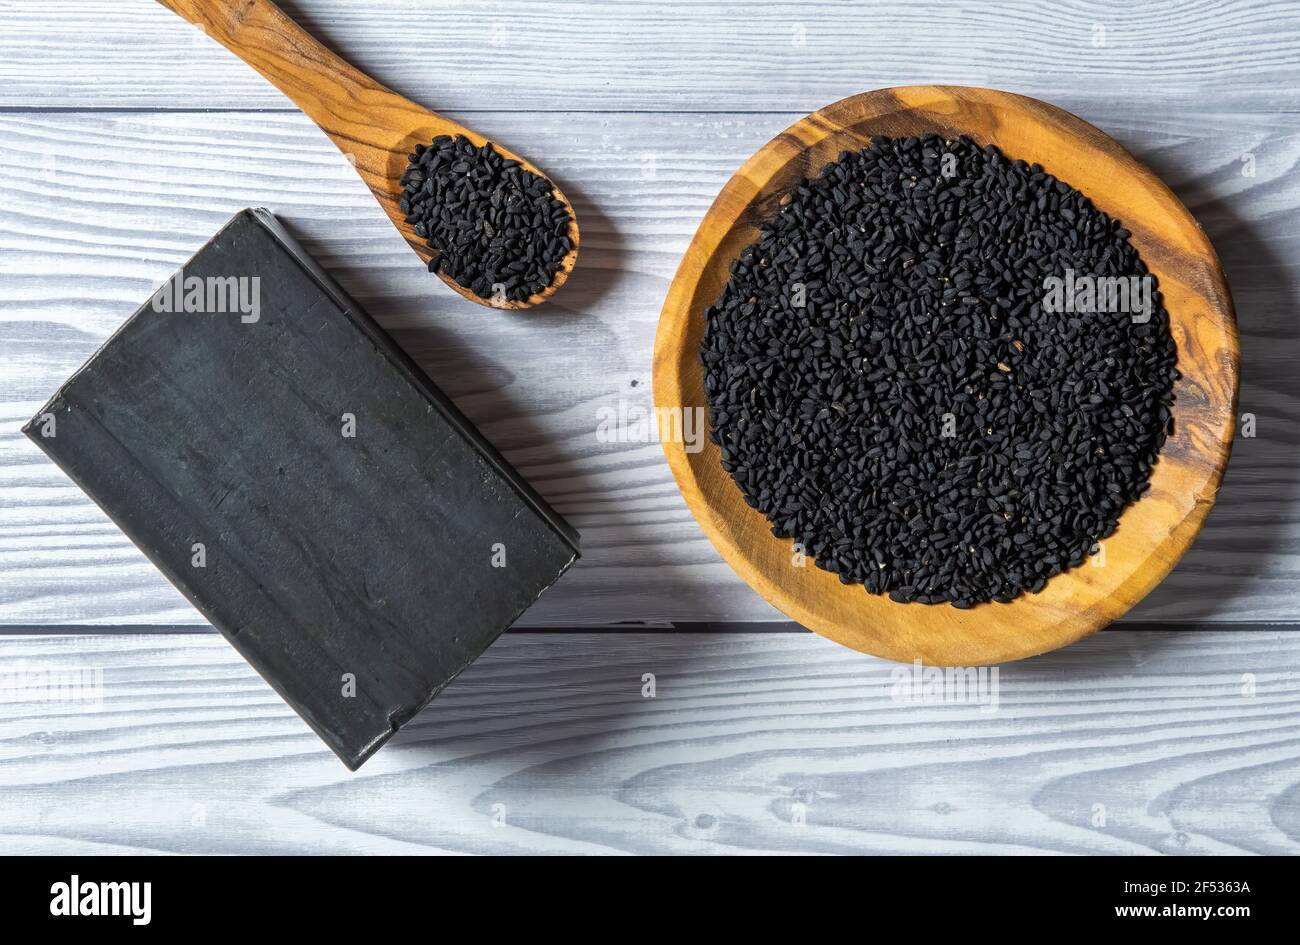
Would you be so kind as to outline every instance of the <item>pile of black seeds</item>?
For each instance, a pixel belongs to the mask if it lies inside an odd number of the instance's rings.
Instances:
[[[567,206],[554,197],[554,184],[497,153],[489,142],[478,148],[462,136],[438,136],[429,146],[417,145],[401,181],[405,189],[399,205],[407,221],[434,252],[428,270],[442,273],[484,299],[497,297],[520,302],[550,286],[572,246],[571,231],[572,218]]]
[[[1138,323],[1131,314],[1059,312],[1044,291],[1050,276],[1150,277],[1123,228],[1072,188],[1041,170],[969,141],[929,137],[876,140],[862,152],[845,152],[816,179],[804,179],[781,199],[759,241],[743,251],[718,302],[708,310],[702,352],[713,439],[747,502],[767,515],[776,536],[794,539],[818,566],[900,602],[949,603],[961,608],[1040,591],[1050,577],[1083,562],[1114,529],[1121,511],[1148,488],[1151,468],[1170,428],[1176,357],[1168,316],[1154,287],[1149,321]]]

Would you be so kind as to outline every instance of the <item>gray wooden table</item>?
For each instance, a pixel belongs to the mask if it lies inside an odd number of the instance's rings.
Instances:
[[[1300,3],[983,4],[468,2],[308,0],[283,4],[300,22],[381,81],[526,153],[558,177],[583,219],[582,265],[552,306],[521,317],[496,316],[462,301],[420,270],[341,155],[279,93],[208,38],[149,0],[74,0],[54,5],[0,2],[0,852],[731,851],[1300,852],[1300,545],[1300,365],[1296,309],[1300,299]],[[857,655],[788,625],[723,565],[682,504],[656,444],[601,437],[602,418],[649,409],[652,336],[670,276],[711,199],[744,158],[804,113],[859,90],[927,81],[994,86],[1045,98],[1099,125],[1163,175],[1218,246],[1236,300],[1242,334],[1241,412],[1253,415],[1255,437],[1238,439],[1220,501],[1196,546],[1164,584],[1114,629],[1060,653],[1000,668],[995,701],[905,699],[909,669]],[[18,427],[136,306],[238,208],[271,207],[584,536],[584,559],[482,660],[357,775],[348,772],[92,504],[18,433]],[[16,674],[56,671],[96,680],[87,699],[12,697]]]

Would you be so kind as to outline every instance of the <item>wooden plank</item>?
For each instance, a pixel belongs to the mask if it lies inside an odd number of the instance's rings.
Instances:
[[[1300,675],[1300,632],[1263,629],[1233,632],[1110,631],[1055,654],[999,668],[994,700],[904,701],[912,669],[874,660],[806,634],[508,634],[357,774],[350,774],[217,634],[0,637],[0,696],[0,848],[8,852],[334,853],[915,852],[968,853],[1300,853]],[[35,688],[13,697],[16,669],[85,673],[101,682],[97,702],[55,701]],[[645,674],[654,674],[655,698],[643,697]]]
[[[1025,0],[1005,0],[996,4],[947,4],[910,0],[883,7],[831,2],[670,2],[664,3],[545,0],[521,6],[508,0],[366,0],[298,0],[282,4],[291,15],[334,49],[376,78],[431,108],[455,113],[473,109],[810,110],[850,94],[883,86],[934,82],[988,86],[1049,98],[1066,107],[1081,100],[1120,102],[1145,113],[1174,99],[1241,103],[1267,112],[1300,103],[1300,7],[1293,3],[1248,2],[1131,4],[1115,0],[1061,8]],[[52,5],[0,0],[0,106],[48,107],[274,108],[286,105],[283,97],[214,42],[150,0],[117,0],[108,16],[101,0],[70,0]]]
[[[485,114],[482,131],[523,142],[574,198],[584,229],[583,255],[574,277],[551,305],[525,315],[498,316],[457,298],[423,272],[336,149],[299,114],[0,114],[0,352],[0,623],[195,623],[201,619],[87,499],[18,434],[18,427],[137,305],[233,213],[246,205],[275,209],[298,238],[397,339],[551,503],[584,534],[584,559],[526,617],[532,625],[604,624],[619,621],[776,619],[778,615],[723,564],[683,506],[656,442],[642,442],[634,422],[621,442],[602,435],[603,420],[650,409],[649,365],[658,310],[681,253],[715,193],[740,163],[796,115]],[[1295,370],[1297,281],[1300,137],[1269,116],[1171,109],[1156,121],[1107,123],[1106,128],[1167,179],[1205,226],[1223,259],[1243,329],[1242,410],[1257,417],[1257,438],[1238,440],[1217,509],[1181,567],[1132,615],[1139,620],[1289,620],[1296,616],[1300,565],[1300,465],[1300,377]],[[64,156],[87,139],[98,145],[95,161],[71,166]],[[1243,176],[1243,156],[1253,157],[1255,177]]]

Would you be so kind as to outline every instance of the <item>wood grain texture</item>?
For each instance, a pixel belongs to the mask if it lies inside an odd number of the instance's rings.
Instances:
[[[1052,101],[1103,127],[1170,183],[1219,247],[1243,327],[1242,409],[1258,418],[1258,438],[1240,440],[1209,526],[1173,574],[1130,615],[1136,620],[1294,620],[1300,606],[1300,372],[1296,372],[1300,287],[1300,136],[1289,116],[1300,107],[1300,8],[1289,2],[941,4],[918,0],[882,6],[828,2],[664,3],[538,0],[522,16],[515,0],[287,0],[286,11],[335,51],[394,90],[523,150],[558,177],[583,219],[583,261],[555,302],[523,319],[499,319],[431,285],[345,160],[281,93],[213,41],[149,0],[70,0],[54,5],[0,0],[0,482],[0,624],[197,624],[200,618],[93,505],[18,434],[20,424],[160,282],[238,208],[269,205],[585,537],[583,563],[528,613],[531,624],[779,618],[717,555],[684,507],[656,443],[599,438],[600,410],[647,409],[653,328],[675,266],[711,200],[743,159],[808,110],[870,87],[937,81],[1008,88]],[[509,634],[354,779],[216,633],[0,638],[0,666],[100,668],[105,706],[0,705],[0,850],[11,853],[573,851],[1299,852],[1300,796],[1297,637],[1283,633],[1144,633],[1112,630],[1005,670],[999,713],[965,705],[899,706],[889,699],[890,666],[808,635]],[[657,673],[658,699],[641,699],[643,673]],[[1255,674],[1256,697],[1242,695],[1244,673]]]
[[[591,115],[483,114],[474,120],[484,133],[521,141],[563,182],[584,221],[583,261],[556,300],[524,317],[496,318],[431,284],[346,162],[309,120],[295,114],[0,114],[0,453],[0,623],[194,624],[201,619],[95,507],[18,433],[18,427],[141,301],[239,208],[264,204],[277,212],[301,241],[434,377],[509,460],[584,534],[584,559],[526,618],[531,625],[606,624],[619,621],[780,619],[719,558],[682,503],[657,443],[641,439],[634,423],[621,440],[601,436],[602,418],[650,410],[648,370],[658,313],[674,270],[705,210],[737,166],[799,115]],[[1167,180],[1219,248],[1237,306],[1244,354],[1241,411],[1257,418],[1256,438],[1238,439],[1218,504],[1196,544],[1169,578],[1131,613],[1137,620],[1288,620],[1300,611],[1300,383],[1295,306],[1300,303],[1300,135],[1273,116],[1172,106],[1140,120],[1097,106],[1085,113]],[[66,157],[87,139],[97,143],[96,161],[71,164]],[[48,222],[65,215],[77,225],[52,228]]]
[[[1173,853],[1300,854],[1300,634],[1262,629],[1253,632],[1108,631],[1054,654],[1000,668],[995,711],[970,702],[907,703],[897,698],[904,668],[858,654],[809,634],[507,634],[355,776],[349,773],[217,634],[0,638],[3,669],[100,671],[101,707],[33,700],[7,702],[0,714],[0,849],[7,853],[490,853]],[[655,699],[641,696],[647,672],[655,676]]]
[[[426,239],[419,237],[399,205],[404,191],[403,177],[415,148],[444,136],[468,138],[477,148],[488,143],[485,137],[392,91],[324,47],[269,0],[157,0],[230,50],[280,90],[326,133],[352,165],[404,239],[426,266],[435,256]],[[458,294],[479,305],[517,311],[543,302],[564,284],[576,261],[580,231],[568,199],[557,186],[551,193],[569,212],[571,248],[545,289],[523,300],[487,299],[438,270],[437,275]],[[492,142],[497,153],[536,176],[547,177],[537,167],[499,142]]]
[[[969,609],[896,603],[886,596],[869,594],[793,552],[792,541],[773,538],[767,517],[745,503],[743,494],[721,464],[722,452],[711,440],[695,450],[682,438],[664,438],[664,450],[687,505],[725,559],[751,587],[799,623],[836,641],[876,656],[946,665],[997,663],[1046,652],[1094,632],[1124,614],[1162,580],[1190,546],[1215,500],[1231,446],[1237,398],[1239,354],[1235,313],[1216,252],[1194,220],[1164,183],[1100,130],[1047,103],[998,91],[947,86],[917,86],[862,93],[813,112],[767,143],[734,174],[704,217],[670,288],[657,332],[653,373],[656,408],[672,413],[701,412],[708,408],[700,351],[708,308],[717,301],[736,261],[778,214],[781,198],[843,154],[869,147],[873,137],[964,136],[1037,166],[1074,187],[1132,232],[1130,240],[1158,282],[1178,350],[1179,377],[1174,386],[1173,429],[1152,472],[1149,492],[1122,512],[1117,532],[1103,543],[1105,556],[1052,578],[1040,594],[1024,594],[1008,604],[984,603]]]
[[[452,118],[467,110],[779,110],[801,114],[867,88],[935,82],[1008,88],[1087,114],[1086,103],[1150,114],[1150,103],[1179,101],[1278,112],[1300,105],[1300,9],[1294,2],[1069,0],[1048,5],[1025,0],[962,4],[907,0],[885,4],[754,0],[738,17],[736,5],[718,0],[664,2],[547,0],[520,5],[512,0],[285,0],[285,10],[349,61],[403,94]],[[72,0],[53,4],[0,0],[0,106],[37,107],[276,108],[286,99],[210,39],[179,22],[150,0],[113,0]]]

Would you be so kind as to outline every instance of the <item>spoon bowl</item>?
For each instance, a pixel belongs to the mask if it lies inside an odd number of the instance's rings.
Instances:
[[[439,135],[462,136],[479,148],[489,139],[390,90],[322,45],[269,0],[246,0],[237,4],[222,0],[158,0],[164,6],[199,27],[270,81],[323,130],[351,163],[403,238],[427,266],[435,252],[417,235],[400,208],[403,187],[401,180],[417,143],[427,145]],[[492,148],[505,159],[516,161],[526,170],[551,182],[554,196],[569,211],[571,248],[547,288],[521,301],[481,297],[439,271],[438,276],[457,293],[477,304],[500,309],[524,309],[543,302],[564,284],[576,263],[580,233],[572,204],[550,178],[535,165],[492,140]]]

